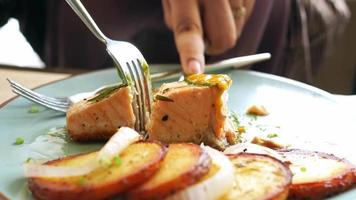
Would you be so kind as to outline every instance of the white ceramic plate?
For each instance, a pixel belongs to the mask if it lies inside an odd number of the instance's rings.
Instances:
[[[279,126],[281,137],[289,138],[295,146],[335,153],[340,156],[346,157],[356,163],[352,154],[355,150],[354,144],[356,132],[355,123],[329,93],[301,83],[287,79],[262,73],[240,70],[224,71],[233,78],[233,84],[229,92],[229,105],[231,110],[243,115],[249,106],[256,103],[264,105],[271,114],[266,117],[257,120],[261,123]],[[19,199],[32,199],[26,187],[26,181],[22,174],[21,164],[30,158],[37,159],[52,159],[67,155],[98,149],[103,144],[76,144],[66,138],[65,133],[60,131],[65,125],[65,115],[42,107],[38,113],[27,113],[33,103],[21,97],[13,100],[0,109],[0,144],[1,148],[0,155],[0,192],[7,197],[14,200]],[[95,89],[102,85],[119,81],[114,69],[98,71],[66,79],[37,89],[38,92],[53,96],[64,96]],[[356,190],[354,189],[333,198],[340,200],[356,199]],[[13,145],[17,137],[24,138],[25,143],[21,145]],[[158,71],[165,67],[159,66],[154,66],[151,71]]]

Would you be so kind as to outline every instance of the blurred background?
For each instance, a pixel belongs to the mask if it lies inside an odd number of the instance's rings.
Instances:
[[[345,31],[335,45],[336,46],[333,52],[330,56],[324,67],[319,72],[315,78],[314,85],[318,87],[333,93],[348,94],[356,94],[356,28],[356,0],[346,0],[347,3],[351,12],[351,17],[349,22],[346,27]]]
[[[333,43],[334,47],[332,51],[327,56],[326,62],[320,67],[316,73],[313,73],[313,81],[308,83],[330,92],[338,94],[356,94],[356,15],[352,15],[356,12],[356,0],[346,0],[346,1],[351,13],[351,17],[345,28],[345,30],[339,38]],[[0,28],[0,65],[5,66],[30,67],[33,68],[46,68],[44,63],[32,48],[20,31],[18,21],[12,17],[7,23],[7,24]]]

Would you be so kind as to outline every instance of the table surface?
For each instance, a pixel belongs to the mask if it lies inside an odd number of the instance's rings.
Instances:
[[[6,79],[9,78],[29,88],[34,88],[53,82],[67,78],[71,76],[85,72],[86,71],[70,70],[48,70],[38,69],[26,68],[3,66],[0,65],[0,105],[16,96],[16,94],[12,92],[10,85]]]

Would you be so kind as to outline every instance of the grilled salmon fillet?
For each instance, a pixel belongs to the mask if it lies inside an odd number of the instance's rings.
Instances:
[[[74,141],[79,141],[81,142],[88,141],[107,140],[117,131],[118,127],[124,126],[133,128],[135,123],[135,117],[132,106],[132,96],[130,86],[119,87],[121,86],[114,86],[109,88],[97,95],[89,99],[85,99],[72,105],[68,111],[66,116],[68,133]]]
[[[226,104],[227,95],[226,90],[228,87],[223,88],[216,85],[203,82],[198,84],[184,81],[167,83],[162,85],[156,95],[153,103],[151,116],[147,128],[149,139],[161,141],[165,143],[186,142],[192,142],[197,144],[204,143],[208,145],[219,149],[223,149],[229,145],[236,143],[236,134],[233,126],[228,117],[228,112]],[[216,75],[208,75],[200,74],[194,76],[201,76],[206,80],[214,79]]]

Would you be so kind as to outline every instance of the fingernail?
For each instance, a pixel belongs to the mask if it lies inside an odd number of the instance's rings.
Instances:
[[[188,72],[186,73],[191,74],[202,73],[202,68],[200,62],[194,59],[190,59],[192,60],[189,60],[188,65]]]

